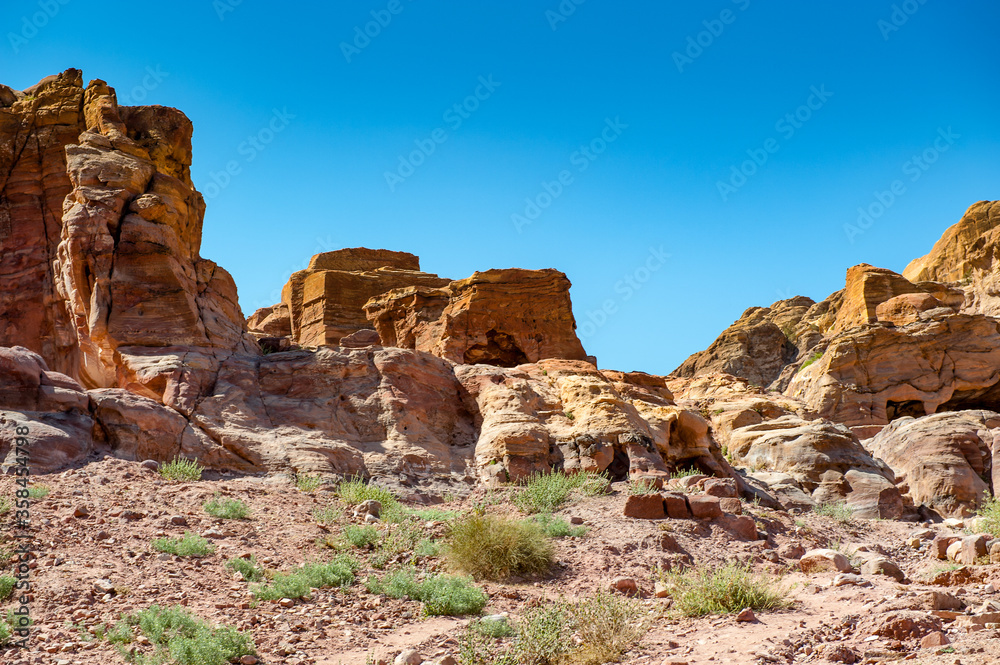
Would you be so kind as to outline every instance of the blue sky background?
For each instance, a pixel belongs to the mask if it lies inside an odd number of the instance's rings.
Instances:
[[[359,245],[416,252],[425,270],[458,279],[491,267],[557,268],[569,274],[581,338],[603,367],[666,373],[710,342],[748,307],[800,294],[819,300],[841,287],[847,267],[865,262],[902,271],[975,201],[1000,198],[1000,93],[996,34],[1000,8],[995,2],[902,1],[891,32],[894,2],[782,3],[719,0],[678,3],[584,1],[562,17],[559,0],[469,3],[399,0],[400,12],[349,60],[341,50],[390,0],[288,4],[202,0],[161,3],[8,0],[0,9],[0,81],[20,90],[69,66],[84,69],[84,79],[103,78],[126,100],[180,107],[194,122],[195,182],[209,197],[202,252],[235,276],[245,314],[276,301],[282,284],[316,252]],[[392,192],[384,176],[439,127],[448,138]],[[574,179],[531,224],[518,231],[511,219],[565,169]],[[779,149],[726,201],[717,187],[771,137]],[[906,189],[851,243],[844,228],[897,179]],[[490,76],[500,84],[456,130],[443,114]],[[579,151],[616,118],[628,128],[581,172]],[[833,94],[790,135],[775,123],[807,102],[813,85]],[[959,136],[914,182],[908,160],[933,147],[939,131]],[[275,109],[295,116],[252,160],[246,140],[268,127]],[[651,249],[661,248],[671,256],[659,270],[643,272]],[[212,178],[234,160],[241,170],[216,192]],[[679,69],[674,53],[683,53],[699,36],[704,47]],[[598,315],[607,300],[613,315]]]

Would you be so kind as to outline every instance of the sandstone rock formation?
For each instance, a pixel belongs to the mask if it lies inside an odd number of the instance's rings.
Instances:
[[[798,297],[774,303],[770,308],[752,307],[718,337],[707,350],[691,355],[672,375],[682,377],[691,377],[711,373],[722,373],[736,375],[758,386],[768,386],[777,378],[784,367],[796,359],[802,350],[798,345],[796,330],[801,320],[815,303],[809,298]],[[804,346],[812,346],[807,341]]]
[[[282,291],[282,306],[276,314],[259,312],[252,329],[272,336],[284,328],[283,320],[286,312],[292,341],[301,346],[338,345],[342,338],[359,330],[372,328],[365,315],[364,306],[370,299],[395,288],[410,286],[438,287],[447,285],[450,281],[432,274],[420,272],[418,257],[408,253],[357,248],[323,253],[313,257],[307,269],[294,273]],[[272,330],[260,327],[269,316],[267,323]]]
[[[924,504],[946,517],[964,517],[973,514],[991,483],[994,488],[1000,486],[1000,470],[992,462],[992,456],[1000,442],[1000,413],[981,410],[940,413],[919,418],[903,417],[895,420],[865,443],[869,451],[886,462],[894,471],[901,490],[915,505]]]
[[[97,79],[84,89],[80,71],[69,70],[17,95],[17,101],[0,111],[0,157],[8,174],[0,192],[0,242],[18,251],[3,251],[0,268],[6,279],[0,304],[5,325],[0,331],[0,345],[25,345],[38,351],[50,366],[80,380],[86,387],[111,387],[121,382],[122,351],[169,347],[206,349],[206,353],[250,352],[232,278],[224,270],[199,256],[204,202],[190,181],[192,124],[180,111],[162,107],[118,108],[113,89]]]
[[[439,290],[416,287],[394,290],[372,299],[364,308],[385,345],[424,350],[456,363],[467,364],[483,363],[506,367],[552,358],[584,360],[587,356],[576,334],[569,293],[570,283],[563,273],[553,270],[533,270],[508,269],[478,272],[466,279],[454,282]]]

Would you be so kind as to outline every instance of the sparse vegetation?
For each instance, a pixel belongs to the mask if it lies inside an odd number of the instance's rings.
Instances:
[[[237,557],[230,560],[225,564],[227,569],[234,572],[239,573],[246,582],[258,582],[262,580],[264,576],[264,572],[259,566],[255,557],[251,556],[250,558]]]
[[[671,479],[679,479],[692,476],[698,475],[702,475],[702,472],[696,468],[692,467],[687,468],[679,468],[671,474]]]
[[[175,457],[171,462],[164,464],[159,467],[159,472],[164,479],[177,482],[188,481],[196,481],[201,479],[203,468],[197,461],[179,457]]]
[[[774,580],[761,573],[754,573],[749,565],[730,563],[720,567],[691,569],[680,572],[660,572],[661,581],[666,585],[673,600],[675,608],[681,615],[695,617],[710,614],[721,614],[734,613],[748,607],[754,610],[772,610],[788,607],[787,590],[780,588]]]
[[[844,502],[834,502],[819,505],[813,509],[814,513],[831,518],[842,524],[851,524],[853,521],[853,509]]]
[[[214,517],[222,519],[246,519],[249,515],[250,510],[248,505],[242,501],[237,499],[223,499],[216,497],[202,506],[206,512]]]
[[[801,372],[803,370],[807,367],[819,360],[824,355],[824,351],[817,351],[810,355],[802,364],[798,369],[797,372]]]
[[[641,478],[637,479],[629,479],[628,492],[631,495],[641,495],[652,494],[658,492],[657,486],[654,480],[647,478]]]
[[[129,662],[152,665],[168,662],[178,665],[223,665],[236,661],[245,655],[256,655],[256,649],[251,637],[231,627],[215,627],[198,618],[182,607],[165,608],[154,605],[147,609],[123,616],[113,629],[104,635]],[[137,639],[136,633],[146,638],[154,651],[148,654],[131,648]]]
[[[260,584],[251,590],[257,599],[266,601],[287,598],[295,599],[308,597],[312,588],[345,587],[349,586],[354,582],[355,574],[360,564],[354,557],[347,555],[340,555],[329,561],[308,563],[290,573],[277,573],[269,582]]]
[[[297,474],[295,478],[295,483],[298,490],[309,493],[313,492],[320,488],[324,482],[321,477],[315,475],[301,474]]]
[[[574,526],[562,517],[546,513],[541,513],[530,518],[539,524],[546,535],[553,538],[572,537],[581,537],[586,534],[587,528],[583,526]]]
[[[389,490],[367,483],[358,476],[340,483],[337,489],[337,494],[339,498],[349,505],[356,505],[368,500],[378,501],[382,505],[381,520],[389,522],[397,522],[402,518],[404,511],[396,496]]]
[[[1000,499],[989,494],[989,492],[984,492],[983,499],[977,511],[977,515],[981,518],[981,529],[989,533],[995,537],[1000,536]]]
[[[16,578],[9,576],[0,576],[0,601],[6,600],[12,594],[16,584]]]
[[[30,499],[34,499],[36,500],[43,499],[49,495],[51,490],[47,485],[41,484],[35,485],[28,488],[28,495]]]
[[[0,516],[7,515],[5,514],[9,513],[12,507],[12,503],[9,497],[5,496],[0,496]]]
[[[502,580],[514,575],[526,575],[543,573],[549,570],[553,561],[553,548],[550,540],[539,523],[527,520],[517,520],[490,514],[474,514],[454,523],[451,527],[446,546],[445,555],[450,566],[457,571],[471,575],[477,579]]]
[[[431,575],[421,580],[415,568],[407,567],[398,569],[385,575],[382,579],[369,578],[366,583],[367,590],[371,593],[386,595],[393,598],[407,598],[422,602],[424,606],[424,613],[428,615],[457,616],[480,613],[488,600],[487,595],[472,584],[472,579],[449,575]]]
[[[377,528],[372,525],[359,526],[349,525],[344,528],[343,533],[346,540],[354,547],[360,549],[364,549],[375,546],[379,539],[379,534]]]
[[[514,497],[514,502],[518,508],[527,513],[552,512],[568,501],[574,493],[585,496],[594,496],[606,493],[610,483],[606,476],[593,473],[564,474],[563,471],[543,474],[534,474],[525,481],[524,486]]]
[[[215,547],[205,538],[189,531],[186,531],[183,537],[167,538],[162,538],[154,540],[152,544],[154,548],[158,551],[178,556],[205,556],[214,552]]]

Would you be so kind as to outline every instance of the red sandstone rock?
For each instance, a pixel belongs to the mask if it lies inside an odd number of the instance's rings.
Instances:
[[[630,495],[626,501],[623,512],[624,516],[640,519],[662,519],[666,517],[663,498],[658,494],[648,494],[644,495]]]

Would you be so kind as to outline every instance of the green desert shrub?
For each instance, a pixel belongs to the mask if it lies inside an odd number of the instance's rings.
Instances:
[[[117,647],[122,656],[127,660],[142,665],[158,665],[162,663],[170,663],[178,665],[224,665],[237,661],[244,655],[256,655],[256,649],[251,637],[231,627],[210,625],[181,607],[166,608],[155,605],[146,609],[123,616],[112,630],[105,633],[105,638]],[[136,640],[136,632],[148,639],[154,649],[152,654],[130,648]]]
[[[237,557],[229,560],[226,564],[227,569],[234,572],[239,573],[246,582],[258,582],[262,580],[264,576],[263,571],[260,567],[255,557],[251,556],[250,558]]]
[[[248,505],[242,501],[237,499],[223,499],[216,497],[202,505],[206,512],[214,517],[222,519],[246,519],[249,515],[250,510]]]
[[[834,502],[832,503],[825,503],[815,507],[812,511],[816,514],[829,517],[843,524],[849,524],[853,522],[853,509],[843,502]]]
[[[562,471],[532,475],[524,482],[524,486],[514,497],[514,503],[518,508],[527,513],[552,512],[569,501],[574,494],[585,496],[594,496],[606,493],[610,484],[608,478],[600,474],[585,473],[566,474]]]
[[[295,599],[308,597],[312,588],[347,587],[354,582],[356,572],[360,565],[357,559],[348,555],[340,555],[329,561],[308,563],[290,573],[277,573],[269,582],[261,584],[252,589],[253,595],[260,600],[277,600],[285,598]]]
[[[553,562],[553,545],[539,523],[527,520],[518,520],[490,514],[472,514],[452,524],[446,541],[445,556],[450,567],[460,572],[472,575],[475,579],[503,580],[513,575],[541,574],[549,570]]]
[[[177,556],[205,556],[214,552],[215,548],[207,539],[194,533],[187,531],[182,537],[168,538],[162,538],[154,540],[152,544],[154,548],[159,551]]]
[[[709,614],[725,614],[738,612],[745,608],[756,610],[770,610],[781,609],[788,606],[787,590],[779,587],[776,581],[764,573],[754,573],[749,565],[730,563],[720,567],[688,569],[680,572],[668,572],[661,575],[661,579],[665,584],[678,612],[685,616],[697,617]]]
[[[977,511],[981,524],[980,528],[994,536],[1000,536],[1000,499],[990,496],[988,492],[984,492],[984,497]]]
[[[381,580],[373,577],[366,582],[366,587],[369,592],[388,596],[392,598],[406,598],[422,602],[425,614],[440,616],[459,616],[480,613],[487,602],[488,598],[482,590],[474,586],[469,578],[450,575],[432,575],[420,580],[414,567],[404,567],[388,573]]]
[[[586,534],[587,528],[583,526],[573,526],[563,517],[546,513],[540,513],[532,517],[531,520],[539,524],[546,535],[553,538],[572,537],[581,537]]]
[[[172,481],[195,481],[200,480],[204,468],[195,460],[176,457],[171,462],[164,464],[159,467],[159,472],[163,478]]]

